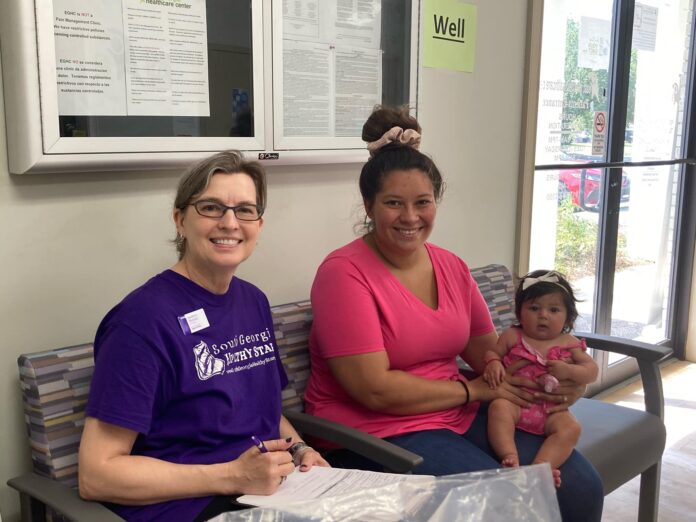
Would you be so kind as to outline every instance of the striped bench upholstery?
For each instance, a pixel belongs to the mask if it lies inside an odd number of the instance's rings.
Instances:
[[[514,294],[515,290],[514,285],[513,278],[509,270],[503,265],[492,264],[479,268],[471,269],[471,273],[479,288],[486,302],[494,324],[499,335],[505,329],[512,325],[516,320],[514,306]]]
[[[59,481],[72,487],[77,487],[77,455],[80,438],[84,423],[84,412],[93,370],[93,347],[90,343],[33,354],[21,355],[18,360],[26,426],[28,431],[34,471],[39,474]]]

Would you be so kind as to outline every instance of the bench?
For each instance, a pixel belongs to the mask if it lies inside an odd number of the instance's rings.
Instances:
[[[43,520],[46,505],[74,520],[97,521],[121,520],[99,503],[81,501],[75,489],[77,482],[77,455],[84,418],[84,410],[93,368],[93,349],[91,343],[20,356],[18,360],[26,421],[33,463],[33,472],[9,480],[8,484],[20,492],[23,520]],[[658,362],[672,353],[670,349],[637,342],[590,334],[578,334],[586,337],[589,347],[635,357],[638,361],[645,394],[645,412],[586,398],[580,400],[571,408],[584,428],[577,448],[593,463],[602,478],[605,495],[641,474],[639,521],[656,521],[659,492],[660,466],[666,435],[663,419],[663,397]],[[274,327],[279,352],[289,379],[289,385],[283,392],[284,413],[301,433],[318,436],[359,453],[383,465],[386,470],[403,473],[411,470],[423,460],[419,456],[363,433],[303,413],[303,394],[310,370],[307,344],[313,315],[309,300],[272,307]],[[488,304],[495,325],[499,332],[514,322],[513,278],[507,268],[499,264],[471,270]]]

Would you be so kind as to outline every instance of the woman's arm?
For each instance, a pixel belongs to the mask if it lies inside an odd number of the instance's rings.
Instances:
[[[388,355],[383,351],[369,353],[331,358],[327,359],[330,370],[341,385],[354,400],[371,410],[397,415],[409,415],[443,410],[464,404],[467,400],[467,392],[459,381],[432,380],[416,376],[403,371],[390,369]]]
[[[244,493],[257,494],[269,494],[275,491],[279,485],[282,477],[292,473],[294,468],[290,454],[286,451],[291,444],[281,439],[265,442],[269,453],[261,453],[254,445],[233,461],[208,465],[175,464],[158,459],[130,454],[138,433],[91,417],[87,416],[79,450],[79,493],[82,498],[131,505],[142,505],[181,498]]]

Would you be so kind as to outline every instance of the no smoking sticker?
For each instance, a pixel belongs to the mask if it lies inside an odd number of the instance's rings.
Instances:
[[[594,117],[592,147],[592,155],[604,155],[606,148],[606,111],[596,111]]]

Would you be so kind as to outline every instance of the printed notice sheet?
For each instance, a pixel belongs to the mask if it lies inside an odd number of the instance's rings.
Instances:
[[[360,136],[363,123],[375,105],[381,103],[382,93],[381,4],[380,0],[347,0],[340,2],[318,2],[314,0],[282,0],[283,32],[282,70],[283,74],[283,133],[285,137],[349,137]]]
[[[210,116],[209,97],[206,13],[205,0],[126,0],[103,2],[85,2],[81,0],[54,0],[54,28],[58,82],[59,115],[91,115]]]
[[[242,495],[236,501],[242,504],[264,507],[281,507],[293,502],[321,499],[352,493],[358,491],[396,484],[407,481],[416,481],[428,483],[435,479],[431,476],[394,474],[348,469],[313,467],[307,472],[301,472],[297,470],[289,475],[274,494],[265,496],[261,495]]]
[[[81,0],[54,0],[54,27],[59,115],[123,115],[127,114],[125,83],[123,34],[120,2],[85,2]]]

